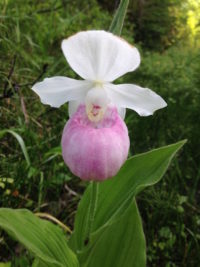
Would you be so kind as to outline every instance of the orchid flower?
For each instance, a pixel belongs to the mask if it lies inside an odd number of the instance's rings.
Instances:
[[[66,124],[62,136],[62,152],[63,158],[66,164],[70,169],[72,173],[84,180],[96,180],[100,181],[115,176],[127,158],[130,144],[128,133],[126,125],[119,115],[116,108],[108,107],[103,119],[97,123],[90,120],[87,115],[86,110],[84,105],[80,105],[78,109],[72,117]]]
[[[108,32],[102,31],[86,31],[75,34],[62,42],[62,50],[69,64],[76,73],[85,80],[77,80],[60,76],[44,79],[44,81],[35,84],[32,89],[39,95],[42,103],[51,105],[53,107],[59,107],[69,101],[69,111],[70,119],[65,126],[62,137],[62,154],[65,162],[73,173],[82,179],[87,180],[103,180],[114,176],[120,169],[127,157],[130,144],[127,127],[123,120],[125,116],[125,109],[128,108],[135,110],[139,115],[144,116],[152,115],[156,110],[166,106],[166,102],[158,95],[149,89],[130,84],[113,85],[113,81],[128,72],[133,71],[140,65],[140,56],[138,50],[122,39]]]
[[[71,117],[77,109],[80,103],[86,103],[87,113],[91,120],[100,120],[105,112],[107,107],[112,104],[117,107],[122,119],[125,115],[125,108],[132,109],[142,116],[152,115],[156,110],[166,106],[166,102],[158,95],[149,89],[140,87],[133,84],[127,84],[115,85],[111,82],[128,72],[134,71],[140,65],[140,55],[137,49],[121,38],[108,32],[92,30],[80,32],[70,37],[62,42],[62,51],[72,69],[85,80],[77,80],[65,77],[58,76],[50,78],[46,78],[43,82],[36,83],[32,88],[41,98],[41,102],[57,108],[69,101],[69,114]],[[96,108],[98,108],[98,114],[94,115]]]

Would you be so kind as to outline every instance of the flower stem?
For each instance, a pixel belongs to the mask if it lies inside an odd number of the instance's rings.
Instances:
[[[94,220],[97,206],[98,196],[99,183],[94,181],[92,181],[91,184],[90,201],[88,215],[88,220],[86,226],[86,233],[85,238],[86,236],[85,242],[85,244],[86,246],[89,241],[89,238],[92,231],[93,225]]]

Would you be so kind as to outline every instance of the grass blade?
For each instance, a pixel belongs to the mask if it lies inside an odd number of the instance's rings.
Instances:
[[[109,31],[117,35],[121,35],[121,33],[124,21],[128,6],[129,2],[129,0],[121,0],[121,1],[117,10],[110,26]]]
[[[0,137],[3,137],[6,133],[10,133],[11,135],[15,137],[19,144],[24,155],[28,168],[31,164],[30,163],[30,159],[27,151],[26,146],[23,139],[19,134],[12,130],[8,130],[7,129],[0,131]]]

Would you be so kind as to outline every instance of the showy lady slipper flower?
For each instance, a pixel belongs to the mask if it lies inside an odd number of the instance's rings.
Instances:
[[[91,121],[86,112],[85,105],[80,105],[78,109],[65,126],[62,137],[62,143],[63,157],[65,162],[73,173],[77,176],[85,180],[103,180],[115,176],[119,169],[127,158],[129,147],[129,140],[127,127],[124,122],[118,114],[116,107],[108,107],[103,119],[97,123],[95,121]]]
[[[77,80],[60,76],[44,79],[44,81],[35,84],[32,89],[39,95],[42,103],[51,105],[53,107],[59,107],[63,104],[69,101],[69,114],[71,118],[64,128],[62,143],[63,156],[66,163],[74,174],[83,179],[89,179],[102,180],[114,176],[128,156],[129,140],[126,126],[123,121],[125,114],[125,108],[129,108],[135,110],[139,115],[144,116],[152,115],[156,110],[166,106],[165,101],[158,95],[149,89],[130,84],[113,85],[113,81],[128,72],[134,71],[140,65],[140,56],[138,50],[122,39],[108,32],[102,31],[86,31],[75,34],[62,42],[62,50],[69,64],[76,73],[85,80]]]

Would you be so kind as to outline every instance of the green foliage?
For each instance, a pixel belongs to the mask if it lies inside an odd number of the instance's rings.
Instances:
[[[112,266],[121,267],[121,266],[128,267],[132,266],[137,267],[146,267],[146,249],[145,238],[142,227],[142,223],[135,201],[133,201],[129,207],[123,215],[119,217],[119,219],[114,221],[113,223],[101,228],[92,235],[88,247],[82,250],[79,257],[83,267],[90,267],[94,266],[99,267],[103,266],[108,267]]]
[[[195,0],[194,1],[188,0],[161,0],[163,1],[151,0],[146,1],[140,0],[135,1],[131,1],[131,7],[130,18],[135,25],[135,34],[136,42],[140,42],[145,47],[152,50],[163,50],[181,41],[188,44],[193,44],[198,41],[199,35],[199,27],[200,19],[199,15],[200,7],[200,2]]]
[[[190,48],[174,47],[162,54],[145,52],[142,58],[142,63],[140,68],[134,73],[128,75],[126,82],[135,83],[152,89],[162,96],[166,100],[168,105],[167,108],[156,113],[154,117],[144,118],[137,117],[132,113],[129,114],[127,118],[127,122],[134,123],[136,128],[130,134],[136,145],[138,143],[137,148],[134,153],[141,151],[150,143],[156,146],[167,141],[168,143],[177,138],[188,138],[189,140],[187,147],[186,145],[187,160],[190,160],[190,156],[192,156],[192,151],[195,151],[195,147],[199,146],[200,144],[198,137],[199,126],[194,122],[198,121],[198,108],[200,104],[200,93],[199,89],[200,81],[198,73],[199,73],[199,68],[200,58],[197,50],[193,50],[192,55]],[[197,169],[198,161],[198,156],[193,163]],[[139,145],[139,138],[143,140],[143,144]],[[187,166],[188,170],[187,173],[193,169]],[[167,131],[163,131],[165,127]],[[138,137],[135,140],[134,136]]]
[[[73,267],[78,266],[78,262],[73,252],[69,249],[67,245],[67,241],[62,231],[58,227],[47,221],[42,220],[37,217],[27,210],[15,210],[3,208],[0,211],[0,227],[9,233],[12,237],[20,242],[42,262],[46,263],[46,266],[54,266]]]
[[[161,47],[161,44],[167,45],[169,41],[172,37],[171,36],[172,27],[175,21],[175,17],[170,15],[169,8],[171,1],[167,0],[159,1],[155,0],[151,0],[146,2],[138,0],[139,1],[134,1],[133,14],[133,20],[137,25],[136,37],[136,41],[143,42],[144,46],[152,49],[157,49]]]
[[[137,71],[126,76],[126,82],[138,84],[152,89],[163,97],[166,101],[168,105],[166,108],[155,113],[152,117],[142,118],[131,112],[126,115],[126,122],[128,123],[129,133],[132,144],[131,153],[136,154],[142,152],[147,147],[152,148],[162,144],[169,143],[180,138],[187,138],[188,142],[179,160],[173,162],[173,171],[171,168],[163,181],[153,189],[146,190],[146,193],[139,196],[138,203],[142,216],[146,222],[144,226],[146,231],[148,232],[147,237],[149,256],[148,261],[154,266],[163,265],[168,262],[176,266],[180,261],[182,265],[191,266],[195,266],[196,262],[200,260],[193,256],[199,248],[200,241],[199,234],[199,227],[197,223],[200,217],[198,207],[200,175],[199,168],[200,156],[197,149],[200,145],[199,134],[199,117],[200,95],[199,87],[200,83],[199,74],[200,59],[198,50],[194,48],[180,47],[173,47],[161,54],[157,52],[153,53],[142,51],[142,61],[141,66]],[[160,236],[159,231],[162,227],[168,227],[171,231],[173,241],[175,237],[174,245],[168,246],[165,238]],[[180,204],[180,198],[187,196],[186,202]],[[182,252],[185,248],[185,257],[182,259]],[[173,252],[176,246],[176,253]]]
[[[7,263],[0,263],[0,267],[11,267],[11,263],[9,262]]]
[[[24,142],[21,136],[14,131],[13,130],[9,130],[5,129],[5,130],[0,131],[0,137],[2,137],[7,133],[9,133],[15,137],[19,144],[26,160],[28,168],[30,166],[30,162],[29,155],[28,155],[26,147]]]
[[[1,129],[12,129],[23,138],[32,165],[27,172],[27,163],[16,139],[9,133],[0,138],[0,206],[18,208],[24,207],[34,210],[40,210],[52,214],[68,225],[72,226],[77,203],[85,188],[86,184],[74,177],[65,166],[60,154],[60,142],[62,130],[68,118],[66,104],[60,109],[55,109],[42,105],[37,97],[30,89],[35,80],[54,75],[60,75],[76,77],[67,65],[60,48],[61,40],[80,30],[89,29],[108,29],[113,15],[114,2],[102,1],[105,9],[109,4],[109,13],[94,0],[86,1],[56,1],[52,0],[40,1],[2,0],[0,4],[0,56],[1,60],[0,73],[0,98],[7,82],[7,90],[13,93],[12,98],[0,99],[0,123]],[[155,113],[151,118],[140,117],[133,112],[127,111],[126,121],[128,125],[131,142],[131,156],[187,137],[188,141],[180,155],[173,162],[163,180],[152,188],[147,189],[136,198],[143,220],[145,233],[147,240],[147,266],[198,266],[200,259],[199,251],[200,243],[200,224],[199,197],[200,176],[199,167],[200,157],[198,148],[200,144],[199,134],[200,78],[200,62],[199,51],[193,46],[172,47],[168,50],[164,50],[169,43],[165,41],[168,37],[164,36],[164,41],[155,42],[156,49],[163,52],[147,52],[145,46],[141,49],[142,61],[140,68],[133,73],[128,74],[118,82],[128,82],[151,88],[161,95],[168,102],[168,107]],[[0,251],[0,261],[12,261],[14,267],[29,266],[29,257],[25,251],[20,249],[7,235],[3,234],[1,238]],[[178,5],[171,15],[180,18],[176,23],[176,37],[185,42],[188,29],[185,17],[191,9],[197,17],[200,13],[189,7],[182,11]],[[133,42],[133,38],[139,31],[137,21],[140,15],[139,11],[133,14],[133,9],[130,7],[122,34],[128,41]],[[148,32],[155,31],[163,25],[161,16],[157,13],[153,29],[149,28]],[[153,8],[157,8],[162,1],[157,1]],[[145,22],[147,26],[153,22],[150,20]],[[143,33],[142,40],[148,38]],[[41,183],[41,174],[45,177]],[[151,40],[145,40],[146,45]],[[14,71],[9,75],[14,65]],[[13,59],[16,54],[15,65]]]
[[[42,76],[65,75],[75,77],[75,75],[69,68],[62,54],[60,46],[62,39],[67,37],[74,33],[83,29],[83,25],[87,25],[85,29],[97,28],[96,29],[108,28],[111,18],[107,12],[102,12],[96,1],[80,1],[76,3],[68,3],[68,1],[31,1],[27,2],[10,0],[12,1],[0,1],[0,31],[1,59],[3,63],[0,70],[0,82],[2,85],[0,89],[0,99],[4,93],[12,96],[11,103],[9,98],[1,99],[0,118],[1,129],[13,129],[24,141],[31,162],[31,166],[27,172],[27,166],[17,142],[7,135],[1,137],[1,148],[0,155],[1,159],[0,172],[0,177],[7,178],[11,177],[15,180],[13,184],[6,184],[0,201],[2,206],[7,206],[18,207],[19,202],[23,201],[23,206],[32,207],[38,202],[37,198],[38,186],[41,172],[44,172],[44,188],[48,189],[43,192],[43,199],[46,197],[52,199],[50,205],[54,207],[54,212],[61,214],[62,208],[55,207],[54,196],[60,196],[62,188],[56,185],[70,180],[71,174],[67,171],[62,159],[61,155],[58,151],[60,148],[60,139],[64,125],[68,118],[67,107],[66,105],[59,110],[49,108],[41,104],[36,96],[30,88],[37,79],[42,79]],[[16,197],[13,197],[12,192],[22,199],[16,202]],[[51,125],[56,125],[53,131]]]
[[[91,185],[82,197],[77,213],[74,233],[70,243],[73,250],[78,255],[81,266],[89,267],[96,266],[102,266],[109,267],[112,263],[117,267],[134,265],[139,267],[145,267],[146,263],[145,239],[142,228],[142,224],[136,204],[133,200],[136,194],[146,187],[154,184],[159,181],[165,172],[172,158],[175,154],[183,145],[186,141],[181,142],[130,158],[124,165],[117,176],[99,185],[98,200],[96,208],[96,212],[89,237],[86,245],[87,237],[83,228],[87,227],[87,217],[90,210],[90,205]],[[3,208],[0,211],[0,227],[6,231],[15,239],[22,243],[37,258],[33,266],[62,266],[68,267],[79,266],[75,254],[68,248],[65,236],[59,228],[51,223],[40,219],[27,210],[15,210]],[[112,240],[112,248],[109,249],[110,253],[107,253],[109,240]],[[126,231],[122,228],[126,227]],[[121,253],[118,253],[119,249]]]

